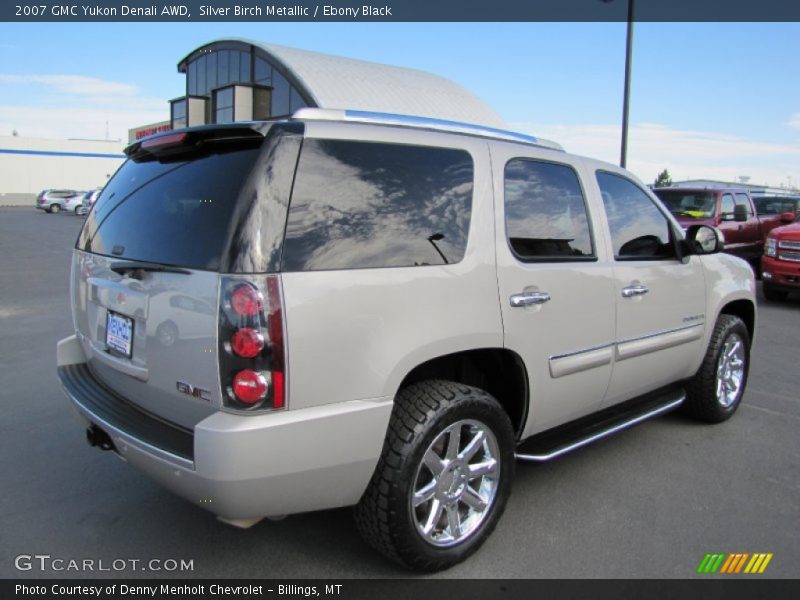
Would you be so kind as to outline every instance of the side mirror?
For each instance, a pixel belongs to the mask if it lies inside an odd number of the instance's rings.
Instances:
[[[793,223],[796,217],[795,213],[790,212],[785,212],[780,215],[780,222],[786,224]]]
[[[687,229],[685,240],[690,248],[692,254],[703,255],[711,254],[723,251],[725,242],[723,233],[715,227],[707,225],[692,225]]]
[[[748,207],[744,205],[738,204],[734,207],[734,222],[747,222],[749,215]]]

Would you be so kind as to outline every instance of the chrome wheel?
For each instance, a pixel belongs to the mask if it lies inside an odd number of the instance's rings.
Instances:
[[[744,342],[738,334],[732,332],[724,342],[717,364],[716,383],[716,394],[718,402],[724,407],[729,407],[736,401],[741,390],[745,371],[745,361],[746,351]]]
[[[460,420],[440,432],[424,453],[422,461],[416,472],[410,500],[410,508],[418,532],[426,542],[439,547],[452,546],[463,542],[476,532],[489,514],[497,493],[501,469],[499,448],[496,437],[489,427],[476,420]]]

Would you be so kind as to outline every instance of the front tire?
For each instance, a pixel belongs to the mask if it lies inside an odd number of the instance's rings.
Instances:
[[[748,329],[740,318],[732,315],[721,314],[716,323],[702,365],[687,387],[687,397],[683,405],[684,411],[699,420],[711,423],[717,423],[729,419],[738,408],[745,390],[749,371],[750,355],[750,337]]]
[[[445,569],[465,559],[479,548],[494,529],[505,507],[510,491],[514,467],[514,433],[508,416],[495,399],[481,389],[446,381],[434,380],[414,384],[400,391],[396,399],[382,453],[370,483],[355,511],[356,525],[367,543],[391,559],[411,569],[429,571]]]

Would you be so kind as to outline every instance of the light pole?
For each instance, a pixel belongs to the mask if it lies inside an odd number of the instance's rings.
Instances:
[[[633,38],[634,16],[634,0],[628,0],[627,30],[624,87],[623,108],[620,166],[626,168],[628,131],[630,90],[632,51]]]

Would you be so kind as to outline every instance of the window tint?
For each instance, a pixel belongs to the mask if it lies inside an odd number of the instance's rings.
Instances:
[[[735,203],[734,202],[733,195],[729,194],[724,194],[722,197],[720,215],[733,215]]]
[[[516,158],[508,163],[505,170],[505,209],[506,235],[513,251],[520,259],[568,259],[587,258],[593,255],[592,243],[584,199],[577,175],[572,168],[565,165]]]
[[[748,217],[752,216],[752,211],[750,203],[747,194],[737,193],[735,196],[735,204],[745,207],[747,211]]]
[[[331,140],[306,140],[303,144],[291,201],[285,242],[283,271],[387,267],[455,263],[461,260],[465,251],[470,220],[473,184],[473,165],[469,153],[458,150],[390,144]]]
[[[240,190],[247,181],[259,152],[257,148],[208,155],[184,162],[165,162],[151,161],[140,163],[128,160],[108,183],[95,209],[87,220],[79,241],[79,248],[102,255],[210,270],[218,269],[231,218]]]
[[[640,260],[674,258],[674,251],[671,241],[669,221],[647,194],[638,186],[629,180],[614,174],[598,171],[597,177],[609,223],[615,257],[622,260]]]

